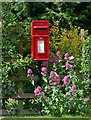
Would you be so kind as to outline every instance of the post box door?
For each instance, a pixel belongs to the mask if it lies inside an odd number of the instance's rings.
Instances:
[[[35,46],[35,51],[34,52],[35,54],[34,57],[35,55],[34,60],[45,60],[49,59],[49,45],[48,37],[42,37],[42,39],[39,38],[41,37],[35,37],[35,42],[34,40],[35,44],[34,42]],[[48,49],[46,49],[47,47]]]

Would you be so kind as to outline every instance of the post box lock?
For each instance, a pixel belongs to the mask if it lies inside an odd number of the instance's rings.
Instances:
[[[34,20],[36,21],[32,21],[31,26],[31,35],[32,39],[31,44],[31,55],[33,60],[48,60],[49,58],[49,22],[46,20],[41,21],[39,20]]]

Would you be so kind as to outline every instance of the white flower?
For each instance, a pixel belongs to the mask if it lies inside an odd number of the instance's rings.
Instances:
[[[71,60],[75,58],[72,56],[68,58]]]

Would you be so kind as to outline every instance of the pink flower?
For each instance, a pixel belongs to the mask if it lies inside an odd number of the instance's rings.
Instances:
[[[45,66],[48,67],[48,61],[43,61],[41,65],[41,66]]]
[[[61,87],[61,85],[58,86]]]
[[[42,75],[45,75],[43,74],[45,73],[41,72]]]
[[[51,88],[54,88],[56,86],[51,86]]]
[[[83,86],[86,87],[86,86],[87,85]]]
[[[84,101],[87,102],[88,100],[88,98],[85,98]]]
[[[54,66],[56,63],[53,63]]]
[[[45,95],[44,91],[43,94],[44,95]]]
[[[66,52],[64,60],[65,59],[69,59],[69,54],[67,53]]]
[[[60,81],[60,77],[57,73],[56,78],[56,80]]]
[[[59,58],[62,59],[62,57]]]
[[[82,101],[83,104],[86,104],[86,102]]]
[[[72,61],[69,61],[69,63],[72,63]]]
[[[70,67],[70,70],[72,70],[72,67]]]
[[[73,84],[71,91],[72,91],[76,90],[76,86],[74,85]]]
[[[64,81],[65,83],[70,80],[68,78],[66,75],[64,78]]]
[[[51,81],[53,80],[49,80],[49,83],[53,82]]]
[[[42,89],[39,85],[37,88],[40,92]]]
[[[72,71],[67,72],[70,74],[71,72]]]
[[[68,60],[67,61],[67,62],[72,63],[72,61]]]
[[[76,72],[74,72],[74,75],[76,75]]]
[[[57,56],[61,55],[60,54],[60,51],[57,51]]]
[[[67,62],[66,64],[66,69],[67,71],[70,67],[70,66]]]
[[[34,83],[34,80],[32,80],[32,83]]]
[[[58,83],[54,82],[54,86],[55,85]]]
[[[71,95],[71,92],[68,92],[68,95]]]
[[[54,68],[57,68],[55,65]]]
[[[64,83],[62,86],[64,87]]]
[[[51,89],[49,85],[48,87],[49,91]]]
[[[55,76],[54,71],[51,71],[50,74],[50,78],[53,78]]]
[[[29,74],[26,76],[29,77],[31,75]]]
[[[53,63],[57,62],[58,61],[56,56],[53,56]]]
[[[38,68],[37,64],[36,67],[37,68]]]
[[[60,84],[60,82],[56,82],[56,84]]]
[[[48,100],[48,97],[45,98]]]
[[[47,68],[46,67],[42,67],[41,71],[42,69],[42,72],[47,73],[46,70],[47,72]]]
[[[71,102],[73,99],[74,98],[70,98]]]
[[[32,74],[32,78],[34,75],[35,74]]]
[[[38,100],[39,101],[40,101],[39,97]]]
[[[78,91],[73,91],[73,95],[74,94]]]
[[[69,85],[71,83],[68,82],[64,82],[65,85]]]
[[[27,72],[28,74],[33,72],[32,71],[30,68]]]
[[[39,86],[35,89],[34,94],[35,92],[35,96],[40,95],[42,94],[41,90],[43,89]]]

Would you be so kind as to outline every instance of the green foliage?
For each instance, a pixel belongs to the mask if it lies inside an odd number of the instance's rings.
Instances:
[[[79,31],[80,27],[78,27],[74,26],[74,28],[71,24],[70,27],[71,29],[69,30],[61,28],[59,28],[59,25],[61,21],[61,19],[56,21],[53,17],[53,23],[54,21],[53,25],[50,30],[50,39],[54,39],[50,41],[50,49],[51,47],[50,52],[51,54],[56,53],[56,51],[60,50],[58,51],[60,51],[62,56],[66,53],[70,53],[68,54],[71,55],[75,57],[81,57],[82,55],[82,48],[83,40],[81,40],[81,34],[80,36]],[[55,39],[59,39],[60,40],[55,40]]]
[[[90,63],[91,57],[91,34],[90,36],[85,39],[87,40],[84,40],[82,51],[83,51],[82,54],[82,63],[81,61],[82,68],[82,72],[84,77],[84,81],[86,84],[87,85],[91,84],[90,83],[91,74],[90,76],[91,70],[91,61]]]
[[[9,105],[8,104],[6,108],[9,115],[16,115],[19,111],[19,109],[16,103],[12,103],[14,104]]]
[[[38,90],[38,86],[35,90],[35,95],[38,95],[38,101],[42,102],[42,114],[45,115],[60,116],[64,114],[69,114],[74,115],[78,114],[80,115],[89,114],[89,93],[86,91],[90,91],[89,90],[88,86],[85,86],[85,84],[82,79],[78,79],[77,75],[79,74],[74,74],[74,70],[73,63],[70,63],[70,61],[66,60],[65,61],[60,58],[60,54],[58,57],[56,56],[52,58],[56,58],[52,61],[54,62],[49,62],[48,66],[44,65],[47,69],[48,70],[44,73],[43,70],[44,69],[43,67],[42,71],[44,74],[43,77],[42,76],[43,81],[42,86],[42,90]],[[64,82],[65,76],[67,76],[69,80],[68,81],[67,83]],[[67,69],[65,68],[67,63],[70,65],[70,68]],[[81,103],[86,101],[83,100],[86,98],[88,98],[88,101],[85,103]],[[76,88],[75,90],[72,90],[72,88],[75,84]],[[51,71],[54,72],[54,76],[51,76]],[[58,78],[56,77],[58,74],[59,76]],[[59,78],[60,77],[61,80],[58,80]],[[68,94],[70,91],[70,95]],[[71,69],[72,66],[72,71]],[[51,65],[51,69],[50,67]],[[69,72],[70,70],[70,74]],[[60,83],[57,83],[58,82]],[[70,100],[71,99],[73,100]]]

